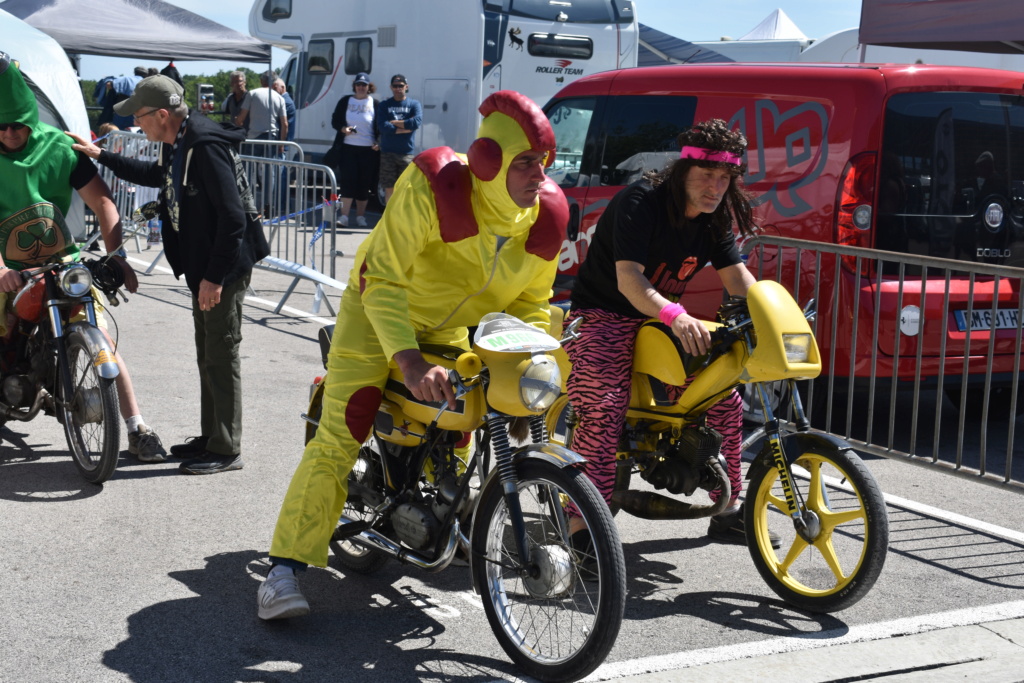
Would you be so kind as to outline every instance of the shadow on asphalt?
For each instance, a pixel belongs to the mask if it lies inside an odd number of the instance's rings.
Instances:
[[[256,615],[256,592],[268,568],[263,554],[256,551],[239,551],[207,557],[205,570],[170,571],[169,576],[185,584],[197,596],[157,603],[128,617],[128,638],[103,654],[104,665],[141,682],[199,680],[208,681],[415,681],[425,677],[456,681],[490,681],[516,672],[508,660],[433,648],[446,626],[430,616],[432,599],[401,580],[408,570],[391,563],[373,577],[341,576],[336,572],[312,569],[302,574],[302,589],[312,605],[312,613],[305,618],[263,623]],[[468,572],[451,571],[452,589],[469,586]]]
[[[87,499],[101,492],[102,486],[86,482],[79,474],[65,445],[58,452],[46,451],[46,455],[39,455],[42,450],[51,448],[55,444],[30,441],[30,433],[13,431],[7,423],[0,432],[3,446],[0,452],[0,498],[20,502],[58,502]]]

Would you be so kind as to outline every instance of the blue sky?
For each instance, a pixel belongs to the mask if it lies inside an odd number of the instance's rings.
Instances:
[[[855,27],[859,24],[861,0],[704,0],[697,2],[686,0],[635,0],[640,21],[664,32],[692,41],[716,40],[723,36],[738,38],[750,30],[775,9],[780,7],[809,38],[820,38],[835,31]],[[247,0],[171,0],[174,4],[248,35],[248,17],[253,1]],[[161,68],[165,64],[85,55],[82,59],[82,78],[95,80],[104,76],[130,73],[136,64]],[[258,65],[226,62],[176,62],[182,74],[211,74],[243,65],[258,71]],[[275,49],[273,65],[277,68],[283,64],[287,52]],[[327,0],[324,5],[329,8],[331,3]],[[428,0],[409,0],[417,3]]]

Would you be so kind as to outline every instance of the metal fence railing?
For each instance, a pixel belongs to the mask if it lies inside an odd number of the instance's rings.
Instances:
[[[931,466],[1024,491],[1024,456],[1015,459],[1017,417],[1024,412],[1024,388],[1021,381],[1021,345],[1024,316],[1024,269],[920,256],[762,235],[745,242],[743,249],[756,279],[775,279],[787,287],[801,305],[813,297],[818,303],[814,329],[822,354],[822,377],[800,384],[811,427],[842,437],[866,452]]]
[[[317,313],[323,301],[334,314],[324,292],[324,286],[342,290],[345,285],[337,280],[336,260],[344,254],[336,247],[335,218],[338,191],[333,171],[329,167],[305,163],[302,150],[296,143],[246,139],[242,146],[242,161],[254,193],[257,209],[261,211],[271,254],[258,267],[291,275],[294,279],[276,308],[279,312],[301,279],[314,282],[316,289],[312,312]],[[141,250],[141,240],[149,237],[151,229],[159,230],[158,224],[138,229],[131,219],[135,209],[157,198],[157,189],[138,186],[116,178],[108,168],[100,166],[101,175],[110,187],[128,238],[134,239],[137,252]],[[103,143],[109,151],[133,158],[154,161],[160,152],[160,143],[148,142],[143,134],[115,130]],[[146,272],[152,272],[162,255],[161,250]],[[87,241],[94,241],[99,234],[88,236]]]

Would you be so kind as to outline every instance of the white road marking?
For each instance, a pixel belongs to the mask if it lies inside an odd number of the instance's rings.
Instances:
[[[1014,619],[1024,617],[1024,601],[1015,601],[990,606],[970,608],[827,631],[719,647],[604,664],[584,680],[589,681],[604,681],[644,674],[675,670],[719,662],[834,646],[929,632],[941,629]]]
[[[336,323],[335,319],[331,319],[320,317],[312,313],[304,311],[288,306],[283,306],[281,312],[286,312],[299,318],[306,319],[321,325],[328,325]],[[245,301],[254,304],[273,310],[277,308],[277,303],[253,296],[246,296]],[[127,260],[149,267],[151,263],[131,256]],[[154,269],[169,274],[173,274],[172,270],[166,267],[158,265]]]

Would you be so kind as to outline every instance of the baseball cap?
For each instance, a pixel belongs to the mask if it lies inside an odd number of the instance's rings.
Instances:
[[[401,84],[402,85],[406,85],[408,84],[407,80],[405,76],[401,74],[395,74],[391,79],[391,85]]]
[[[359,72],[356,76],[353,82],[355,84],[360,83],[364,83],[369,84],[370,80],[369,75],[364,72]]]
[[[114,105],[114,110],[118,115],[131,116],[144,107],[152,107],[160,109],[168,109],[176,107],[182,103],[183,87],[169,77],[162,75],[156,75],[145,78],[137,84],[133,93],[128,99]]]

